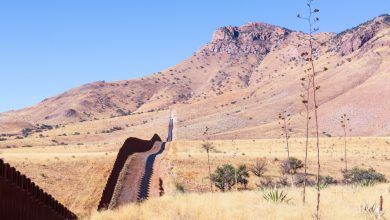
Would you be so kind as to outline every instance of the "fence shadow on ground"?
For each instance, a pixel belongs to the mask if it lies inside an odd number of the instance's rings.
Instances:
[[[100,202],[98,206],[98,210],[105,209],[108,207],[112,199],[116,184],[118,180],[121,171],[126,161],[129,156],[135,153],[145,152],[151,150],[153,146],[156,141],[161,141],[161,139],[156,133],[150,140],[144,140],[132,137],[128,138],[123,145],[119,151],[112,170],[104,190],[103,191],[102,196]]]

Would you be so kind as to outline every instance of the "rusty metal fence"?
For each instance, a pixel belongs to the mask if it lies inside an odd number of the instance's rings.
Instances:
[[[7,163],[0,159],[0,219],[5,220],[22,220],[26,219],[31,220],[70,220],[77,219],[77,216],[56,200],[49,194],[45,192],[29,179]]]
[[[145,152],[150,150],[153,146],[156,141],[161,141],[161,139],[156,133],[149,141],[131,137],[127,139],[119,151],[112,170],[104,190],[103,191],[101,199],[99,204],[98,209],[99,210],[107,208],[110,203],[112,199],[116,184],[118,180],[121,171],[128,157],[134,153],[141,152]]]

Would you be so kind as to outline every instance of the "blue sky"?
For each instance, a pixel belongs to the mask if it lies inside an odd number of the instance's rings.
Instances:
[[[96,0],[14,0],[10,1],[0,0],[0,112],[21,108],[37,103],[47,97],[56,95],[69,89],[90,82],[104,80],[108,81],[140,77],[169,67],[187,58],[201,46],[210,40],[213,31],[219,27],[229,25],[241,25],[251,21],[261,21],[297,30],[305,31],[305,25],[296,18],[296,14],[306,12],[305,0],[244,0],[240,1],[220,0],[132,0],[124,1],[108,0],[104,1]],[[390,0],[318,0],[314,3],[321,11],[320,31],[340,32],[381,14],[390,12]]]

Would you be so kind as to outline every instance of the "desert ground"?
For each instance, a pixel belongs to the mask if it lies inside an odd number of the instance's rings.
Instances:
[[[91,143],[80,145],[66,145],[0,148],[0,157],[28,176],[41,187],[81,217],[88,219],[126,219],[124,213],[131,215],[139,215],[139,219],[148,219],[157,213],[153,212],[167,207],[177,211],[170,213],[165,213],[162,218],[196,219],[203,214],[211,219],[219,219],[225,217],[233,217],[240,213],[247,213],[248,216],[242,214],[241,219],[253,219],[257,215],[263,215],[270,219],[309,219],[312,203],[303,206],[300,202],[300,196],[301,188],[297,187],[293,189],[286,188],[293,200],[293,204],[284,204],[280,206],[265,204],[257,186],[259,179],[252,174],[249,180],[248,189],[239,188],[240,192],[233,192],[209,194],[209,184],[207,168],[207,155],[201,146],[205,142],[179,140],[167,144],[167,149],[160,164],[159,175],[163,180],[165,195],[160,198],[151,198],[140,206],[130,205],[120,209],[115,214],[111,211],[96,213],[97,205],[111,169],[121,142]],[[266,158],[269,162],[268,170],[264,176],[276,181],[282,178],[279,169],[280,161],[286,158],[285,142],[281,139],[256,139],[254,140],[209,140],[215,148],[210,154],[212,172],[218,166],[227,163],[231,163],[235,165],[244,164],[249,167],[256,158]],[[376,137],[353,137],[348,139],[348,166],[371,167],[384,174],[390,180],[390,138]],[[383,194],[385,201],[390,201],[390,193],[383,193],[390,185],[384,184],[372,187],[357,188],[340,186],[333,186],[323,192],[324,212],[339,207],[349,207],[344,210],[340,210],[334,215],[341,216],[359,208],[360,203],[376,201],[379,194]],[[321,138],[321,145],[322,175],[329,175],[341,181],[341,170],[344,166],[343,155],[343,140],[338,138]],[[291,156],[304,160],[304,139],[298,138],[291,138],[290,143]],[[312,179],[315,172],[315,154],[312,142],[310,143],[308,166]],[[201,212],[206,203],[202,204],[203,199],[213,204],[215,209],[208,208]],[[177,195],[177,185],[183,186],[185,194]],[[354,200],[351,206],[345,205],[338,205],[352,200],[351,196],[358,199]],[[279,208],[292,210],[288,212],[274,210]],[[234,212],[227,211],[238,206],[241,207]],[[190,212],[189,204],[195,205],[195,209]],[[341,193],[346,196],[334,197],[334,194]],[[256,209],[254,213],[249,213],[244,210]],[[310,199],[315,190],[310,187]],[[266,214],[267,210],[272,210],[272,214]],[[212,213],[216,210],[225,211]],[[135,207],[141,207],[137,212]],[[356,213],[349,219],[354,219]],[[329,213],[325,215],[331,219]],[[290,218],[286,213],[291,214]],[[332,203],[333,198],[336,202]]]
[[[150,219],[204,219],[208,220],[225,219],[237,219],[241,220],[245,219],[290,220],[304,220],[313,219],[313,211],[315,208],[315,189],[309,188],[308,193],[307,202],[304,206],[301,201],[301,189],[283,188],[291,200],[289,203],[282,203],[276,204],[265,201],[262,197],[262,191],[245,191],[237,192],[196,194],[195,193],[170,195],[155,199],[151,199],[140,205],[132,204],[122,207],[117,210],[111,210],[99,213],[93,213],[90,219],[96,220],[137,219],[143,220]],[[390,184],[381,184],[370,188],[364,187],[357,187],[331,186],[322,190],[322,210],[321,215],[322,219],[327,219],[366,220],[375,218],[361,211],[361,206],[365,204],[372,204],[379,202],[379,196],[382,195],[386,198],[390,197]],[[390,203],[386,203],[383,209],[390,210]],[[387,220],[390,216],[388,212],[384,216]]]
[[[222,164],[229,163],[237,166],[243,164],[249,167],[253,164],[256,158],[266,158],[268,162],[268,170],[264,176],[269,177],[275,180],[282,178],[280,171],[280,161],[285,160],[287,155],[285,142],[281,139],[262,139],[258,140],[209,141],[213,143],[214,149],[210,154],[211,167],[212,171]],[[174,183],[183,185],[186,190],[192,192],[200,192],[209,191],[208,185],[207,156],[205,151],[202,147],[202,141],[176,141],[171,144],[165,160],[168,171],[164,175]],[[355,166],[366,168],[371,167],[390,178],[390,138],[369,138],[355,137],[353,138],[348,138],[347,153],[347,160],[349,169]],[[337,180],[342,180],[342,175],[341,170],[344,169],[344,143],[342,139],[336,138],[323,138],[321,141],[321,159],[322,163],[321,168],[323,176],[329,175]],[[304,158],[304,139],[297,138],[290,140],[290,156],[303,160]],[[308,172],[313,179],[316,171],[316,151],[314,147],[314,141],[312,138],[308,152]],[[256,188],[255,183],[259,181],[253,174],[247,188],[253,189]]]

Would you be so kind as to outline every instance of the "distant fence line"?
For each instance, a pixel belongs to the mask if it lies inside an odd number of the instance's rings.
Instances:
[[[123,145],[119,151],[106,185],[103,191],[102,196],[100,202],[98,206],[98,210],[107,208],[110,203],[112,199],[113,195],[120,173],[123,168],[126,161],[129,156],[135,153],[148,151],[153,148],[154,143],[162,139],[155,133],[151,140],[143,140],[136,138],[131,137],[126,140]]]
[[[49,194],[45,192],[28,178],[7,163],[0,159],[0,219],[22,220],[26,219],[33,220],[70,220],[77,219],[77,216],[60,203]]]

